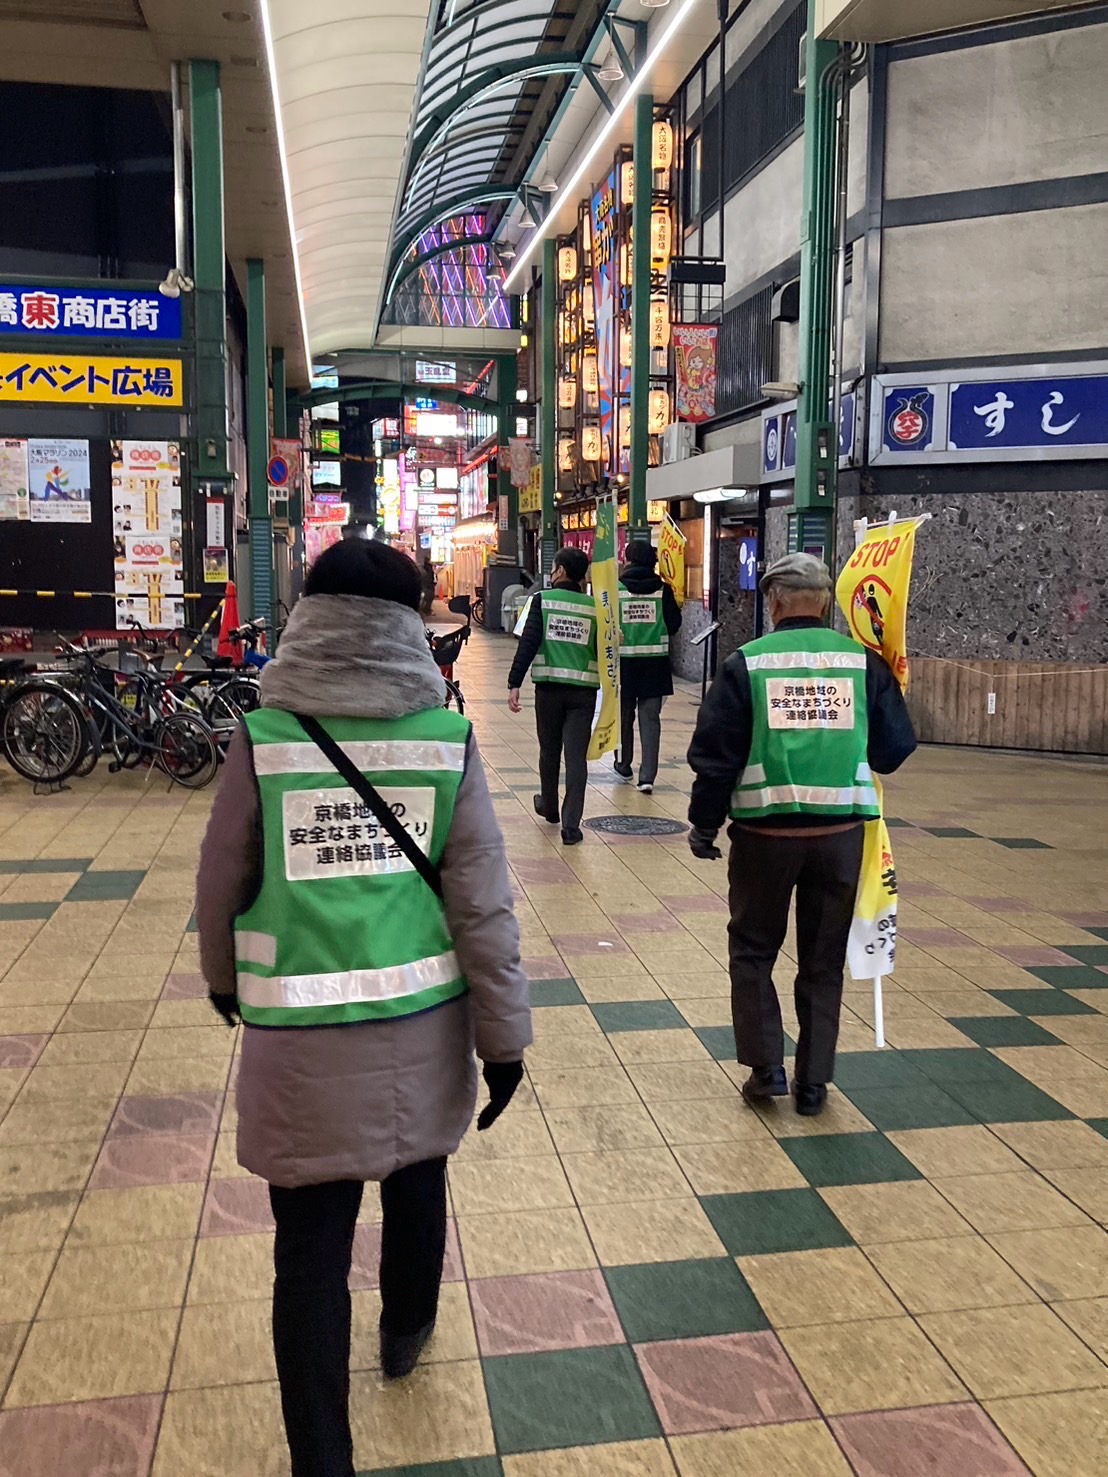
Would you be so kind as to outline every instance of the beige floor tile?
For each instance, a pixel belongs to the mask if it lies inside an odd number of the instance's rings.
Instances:
[[[139,1242],[172,1241],[195,1237],[198,1228],[204,1195],[204,1185],[187,1183],[144,1186],[139,1188],[95,1190],[86,1192],[79,1206],[67,1239],[67,1247],[121,1245]]]
[[[455,1162],[449,1172],[450,1186],[456,1213],[461,1216],[569,1206],[573,1203],[573,1196],[557,1156],[551,1155],[528,1159],[507,1159],[494,1162]]]
[[[100,1399],[133,1394],[161,1392],[166,1384],[179,1315],[176,1309],[162,1308],[153,1310],[39,1321],[31,1329],[5,1399],[6,1408]]]
[[[808,1117],[796,1114],[791,1101],[780,1100],[757,1111],[770,1132],[778,1139],[873,1131],[873,1126],[857,1107],[837,1089],[830,1085],[826,1107],[818,1116]]]
[[[571,1208],[488,1215],[460,1216],[458,1222],[467,1275],[476,1278],[584,1269],[596,1265],[597,1259],[579,1211]]]
[[[985,1409],[1037,1477],[1076,1477],[1103,1471],[1106,1430],[1108,1426],[1108,1391],[1086,1390],[1066,1393],[990,1401]]]
[[[421,1355],[421,1364],[452,1363],[476,1359],[479,1353],[468,1289],[464,1283],[444,1284],[441,1290],[435,1332]],[[357,1370],[378,1369],[380,1365],[379,1332],[381,1313],[381,1298],[377,1291],[353,1293],[352,1347],[351,1368]]]
[[[1069,1199],[1103,1225],[1108,1225],[1108,1167],[1042,1171],[1045,1178]]]
[[[104,1030],[144,1029],[150,1021],[155,1008],[152,1000],[124,1000],[103,1002],[75,1001],[65,1013],[58,1028],[62,1034],[93,1032]]]
[[[38,1304],[53,1269],[55,1254],[52,1250],[36,1251],[0,1256],[0,1324],[29,1322],[35,1315]]]
[[[179,1240],[117,1246],[65,1247],[43,1298],[40,1319],[70,1318],[181,1305],[193,1250],[193,1241]]]
[[[721,969],[707,969],[693,973],[680,970],[656,969],[652,975],[669,999],[676,1001],[715,998],[730,998],[731,985],[727,973]]]
[[[222,1057],[196,1057],[136,1062],[127,1080],[126,1095],[154,1095],[165,1096],[183,1093],[206,1092],[223,1092],[227,1085],[230,1062]]]
[[[685,999],[678,1004],[678,1009],[690,1027],[696,1028],[715,1027],[727,1028],[732,1026],[732,1015],[730,999],[725,998],[709,998],[705,999]]]
[[[654,1440],[582,1447],[503,1457],[504,1477],[675,1477],[676,1471],[664,1441]]]
[[[38,1065],[29,1074],[21,1095],[21,1101],[27,1103],[106,1096],[121,1093],[128,1076],[129,1066],[126,1062],[51,1067]]]
[[[224,1131],[217,1136],[216,1148],[211,1168],[211,1179],[242,1178],[249,1177],[250,1172],[238,1164],[237,1156],[236,1133]]]
[[[965,1388],[912,1320],[904,1317],[782,1330],[780,1338],[820,1408],[829,1415],[960,1401],[966,1398]]]
[[[959,1031],[947,1021],[932,1013],[931,1019],[911,1017],[900,1019],[893,1018],[886,1029],[887,1043],[899,1049],[923,1049],[974,1048],[977,1043]]]
[[[990,1243],[1043,1298],[1049,1301],[1063,1299],[1090,1298],[1108,1295],[1108,1233],[1097,1225],[1013,1232],[989,1236]]]
[[[355,1450],[355,1465],[360,1468],[398,1467],[492,1454],[495,1446],[480,1362],[422,1365],[406,1380],[387,1384],[374,1375],[354,1374],[351,1383],[351,1411]],[[428,1420],[428,1411],[434,1411],[434,1420]]]
[[[186,1300],[189,1305],[203,1303],[218,1303],[271,1296],[273,1283],[273,1234],[260,1234],[204,1238],[196,1243],[195,1256]]]
[[[152,1477],[283,1477],[290,1468],[276,1383],[172,1392],[166,1400]]]
[[[758,1115],[750,1110],[737,1094],[725,1097],[694,1100],[690,1102],[655,1102],[650,1105],[650,1112],[670,1144],[705,1144],[737,1141],[748,1142],[765,1142],[769,1132]]]
[[[274,1359],[270,1298],[191,1306],[184,1311],[170,1379],[170,1390],[178,1390],[227,1385],[254,1384],[277,1379]]]
[[[491,1129],[478,1133],[475,1123],[470,1129],[457,1152],[456,1159],[461,1162],[540,1156],[553,1153],[554,1146],[541,1111],[519,1111],[514,1104],[512,1110],[504,1114]]]
[[[1060,1226],[1088,1224],[1087,1216],[1036,1173],[1028,1171],[1017,1173],[960,1176],[934,1179],[935,1188],[980,1232],[986,1234]]]
[[[532,1074],[547,1072],[553,1069],[611,1068],[617,1061],[614,1051],[604,1034],[574,1034],[552,1035],[530,1047],[527,1052],[527,1065]]]
[[[547,1110],[546,1121],[559,1154],[617,1151],[650,1147],[662,1144],[662,1135],[650,1114],[640,1103],[570,1109]]]
[[[206,999],[185,999],[181,1000],[159,1000],[149,1021],[150,1028],[155,1030],[207,1026],[211,1021],[213,1012],[210,1002]]]
[[[979,1400],[1108,1385],[1108,1369],[1050,1309],[1038,1304],[922,1315],[920,1325]]]
[[[79,1198],[75,1192],[46,1192],[8,1197],[0,1196],[0,1255],[42,1250],[57,1250],[63,1242]]]
[[[18,1196],[42,1192],[79,1191],[84,1187],[100,1148],[99,1140],[29,1145],[0,1145],[0,1186],[6,1194]]]
[[[614,1204],[633,1201],[688,1198],[689,1183],[673,1155],[666,1147],[635,1150],[564,1155],[562,1163],[577,1201],[580,1206]]]
[[[639,1202],[623,1205],[586,1207],[582,1214],[602,1265],[611,1266],[719,1257],[725,1254],[723,1246],[698,1201],[691,1199]]]
[[[901,1315],[904,1309],[858,1248],[837,1248],[738,1258],[738,1264],[775,1329]]]
[[[118,1099],[114,1096],[97,1097],[14,1104],[0,1124],[0,1146],[19,1145],[37,1145],[78,1141],[89,1141],[102,1137],[116,1109]]]
[[[625,1103],[637,1103],[639,1098],[634,1086],[618,1062],[614,1067],[574,1069],[546,1069],[529,1072],[535,1093],[544,1110],[560,1108],[607,1105]]]
[[[957,1126],[944,1128],[922,1129],[891,1132],[887,1135],[900,1151],[928,1178],[992,1174],[1022,1171],[1026,1165],[985,1126]]]
[[[656,1030],[634,1030],[613,1033],[609,1039],[618,1057],[626,1065],[636,1065],[644,1063],[698,1062],[711,1061],[711,1056],[691,1028]]]
[[[628,1069],[631,1080],[648,1106],[660,1102],[681,1102],[731,1096],[736,1090],[727,1075],[715,1061],[638,1065]]]
[[[54,1031],[64,1012],[64,1004],[50,1005],[18,1005],[0,1006],[0,1035],[43,1034]]]
[[[992,1125],[992,1131],[1033,1167],[1040,1170],[1064,1170],[1108,1165],[1108,1140],[1086,1123],[1079,1121],[1000,1124]]]
[[[1103,1360],[1108,1364],[1108,1297],[1093,1298],[1053,1303],[1053,1311]]]
[[[26,1323],[0,1323],[0,1388],[4,1388],[15,1366],[27,1332]]]
[[[980,1237],[966,1235],[928,1240],[900,1241],[866,1247],[866,1255],[904,1303],[910,1313],[939,1312],[1035,1301],[1035,1293],[1014,1273],[1008,1263]]]
[[[144,1035],[140,1029],[67,1033],[57,1035],[47,1044],[39,1059],[39,1065],[53,1067],[83,1065],[102,1063],[130,1063],[137,1053]]]
[[[578,986],[589,1004],[614,1003],[666,998],[662,988],[643,971],[632,975],[622,975],[590,980],[578,980]]]
[[[924,1181],[904,1181],[891,1183],[822,1188],[820,1194],[856,1241],[861,1244],[924,1239],[969,1234],[970,1226]]]
[[[165,982],[166,970],[152,968],[141,976],[122,976],[109,968],[101,975],[90,975],[83,983],[75,998],[75,1002],[82,1005],[123,1003],[141,1001],[157,1001]]]
[[[698,1196],[796,1188],[804,1188],[807,1182],[788,1156],[772,1138],[757,1140],[678,1146],[675,1151],[678,1160]]]
[[[137,1057],[138,1064],[182,1058],[227,1058],[232,1054],[236,1035],[220,1022],[209,1025],[170,1027],[147,1033]]]
[[[736,1477],[740,1474],[774,1473],[774,1477],[849,1477],[851,1469],[827,1427],[820,1421],[806,1421],[695,1436],[671,1438],[671,1445],[682,1477]]]

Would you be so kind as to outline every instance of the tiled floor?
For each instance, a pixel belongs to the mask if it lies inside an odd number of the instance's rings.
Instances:
[[[723,1477],[747,1471],[871,1477],[1089,1477],[1104,1470],[1108,1398],[1108,772],[1103,766],[949,751],[924,752],[887,788],[902,895],[899,969],[886,986],[889,1050],[874,1051],[869,986],[848,987],[837,1088],[824,1118],[799,1120],[784,1103],[761,1117],[742,1106],[729,1026],[723,866],[694,863],[682,841],[597,835],[568,853],[530,811],[536,751],[530,712],[512,719],[502,703],[508,642],[478,637],[461,666],[509,848],[537,1020],[528,1083],[496,1131],[467,1141],[452,1168],[453,1230],[439,1329],[422,1370],[405,1386],[384,1389],[375,1370],[377,1203],[368,1196],[356,1247],[353,1418],[361,1470],[433,1477]],[[269,1337],[270,1228],[265,1191],[234,1164],[233,1037],[208,1011],[190,922],[192,874],[209,802],[128,776],[97,775],[60,796],[37,798],[5,771],[0,791],[0,1477],[278,1477],[287,1472]],[[681,760],[696,710],[687,689],[666,707],[662,783],[649,801],[596,765],[587,812],[683,815],[689,778]]]

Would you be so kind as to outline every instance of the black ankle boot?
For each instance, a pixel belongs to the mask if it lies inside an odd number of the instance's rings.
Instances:
[[[380,1350],[383,1375],[388,1380],[398,1380],[407,1376],[415,1369],[421,1353],[434,1332],[435,1319],[417,1333],[404,1335],[391,1333],[382,1327],[380,1331]]]

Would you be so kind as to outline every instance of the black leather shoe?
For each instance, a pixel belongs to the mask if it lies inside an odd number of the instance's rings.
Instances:
[[[624,782],[630,783],[633,778],[633,770],[631,765],[622,765],[618,760],[613,763],[614,773]]]
[[[562,841],[565,846],[571,846],[579,844],[584,840],[583,833],[580,829],[575,828],[571,829],[562,829],[561,836]]]
[[[827,1100],[827,1087],[823,1084],[808,1084],[796,1082],[793,1088],[797,1113],[803,1116],[817,1116],[823,1111]]]
[[[773,1098],[788,1096],[788,1084],[784,1066],[755,1067],[741,1089],[743,1098],[749,1105],[761,1105]]]
[[[550,825],[558,825],[560,822],[560,817],[558,813],[551,815],[544,808],[541,794],[533,795],[533,805],[536,814]]]
[[[380,1333],[380,1350],[383,1375],[388,1380],[399,1380],[410,1374],[414,1369],[425,1346],[435,1330],[435,1319],[416,1334],[403,1335],[390,1333],[382,1327]]]

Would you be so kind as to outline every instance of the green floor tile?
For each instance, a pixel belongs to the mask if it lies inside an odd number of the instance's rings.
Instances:
[[[805,1250],[853,1246],[852,1238],[815,1190],[806,1188],[700,1197],[701,1203],[715,1230],[731,1256],[756,1255]]]
[[[498,1457],[479,1457],[475,1458],[464,1458],[441,1463],[422,1464],[400,1468],[368,1470],[358,1473],[356,1477],[502,1477],[502,1466]]]
[[[912,1129],[933,1128],[971,1125],[976,1121],[966,1108],[935,1084],[911,1085],[894,1088],[853,1089],[846,1095],[876,1128],[886,1132]]]
[[[637,1030],[650,1030],[687,1027],[688,1023],[670,1000],[647,1000],[593,1005],[593,1014],[603,1030],[610,1033]]]
[[[75,884],[67,895],[66,902],[87,901],[126,900],[132,898],[146,876],[146,871],[87,871]]]
[[[1092,927],[1083,930],[1108,942],[1108,928]]]
[[[0,860],[0,874],[46,874],[80,872],[86,871],[91,862],[91,858],[68,859],[42,858],[23,860]]]
[[[495,1358],[484,1360],[485,1382],[498,1446],[503,1454],[654,1438],[662,1433],[630,1346],[617,1346]]]
[[[609,1268],[604,1273],[629,1341],[635,1343],[759,1331],[769,1325],[748,1283],[733,1261],[720,1259]]]
[[[989,837],[994,843],[1006,848],[1016,850],[1029,849],[1055,849],[1048,845],[1034,838],[1019,837],[1011,838],[1005,838]]]
[[[1066,993],[1065,989],[988,991],[993,997],[1025,1016],[1072,1015],[1096,1014],[1094,1008]],[[1108,982],[1108,976],[1101,977]],[[1007,1018],[995,1018],[1002,1021]]]
[[[199,930],[198,922],[194,913],[190,917],[185,930],[187,934],[197,934]]]
[[[1060,946],[1060,951],[1073,958],[1083,965],[1090,966],[1108,965],[1108,944],[1098,944],[1096,945],[1068,945]]]
[[[927,833],[935,837],[943,839],[965,839],[970,838],[981,839],[980,834],[968,829],[960,827],[920,827]]]
[[[584,998],[575,981],[571,978],[546,980],[533,980],[529,982],[531,1002],[533,1007],[551,1007],[584,1004]]]
[[[920,1171],[882,1134],[876,1133],[839,1134],[781,1139],[780,1145],[812,1186],[822,1187],[921,1179]]]
[[[1058,1044],[1059,1039],[1033,1020],[1018,1016],[994,1016],[975,1018],[955,1018],[950,1020],[951,1025],[982,1047],[1007,1047]],[[1039,992],[1012,992],[1021,994]]]
[[[696,1027],[695,1033],[701,1042],[716,1060],[727,1060],[734,1061],[736,1057],[736,1044],[734,1030],[729,1026]]]
[[[901,828],[914,828],[914,823],[904,819],[895,817],[886,817],[886,825],[888,829]]]
[[[1108,975],[1090,965],[1076,964],[1072,966],[1054,966],[1032,967],[1028,972],[1052,987],[1061,990],[1099,988],[1108,989]]]
[[[842,1053],[836,1060],[835,1082],[844,1091],[856,1088],[896,1087],[912,1082],[923,1084],[927,1079],[901,1052],[889,1048],[878,1051]]]
[[[1089,1124],[1093,1128],[1104,1137],[1108,1138],[1108,1118],[1102,1119],[1094,1119],[1086,1120]]]
[[[949,1084],[955,1082],[987,1082],[1004,1083],[1023,1080],[1013,1069],[984,1049],[950,1048],[946,1049],[916,1049],[905,1051],[904,1055],[925,1077],[949,1090]]]
[[[21,921],[44,920],[52,917],[58,905],[54,902],[33,902],[5,903],[0,900],[0,921]]]
[[[1033,1084],[1013,1073],[1014,1080],[1007,1083],[985,1082],[967,1082],[947,1084],[947,1091],[960,1102],[983,1123],[1030,1122],[1072,1118],[1076,1116]]]

